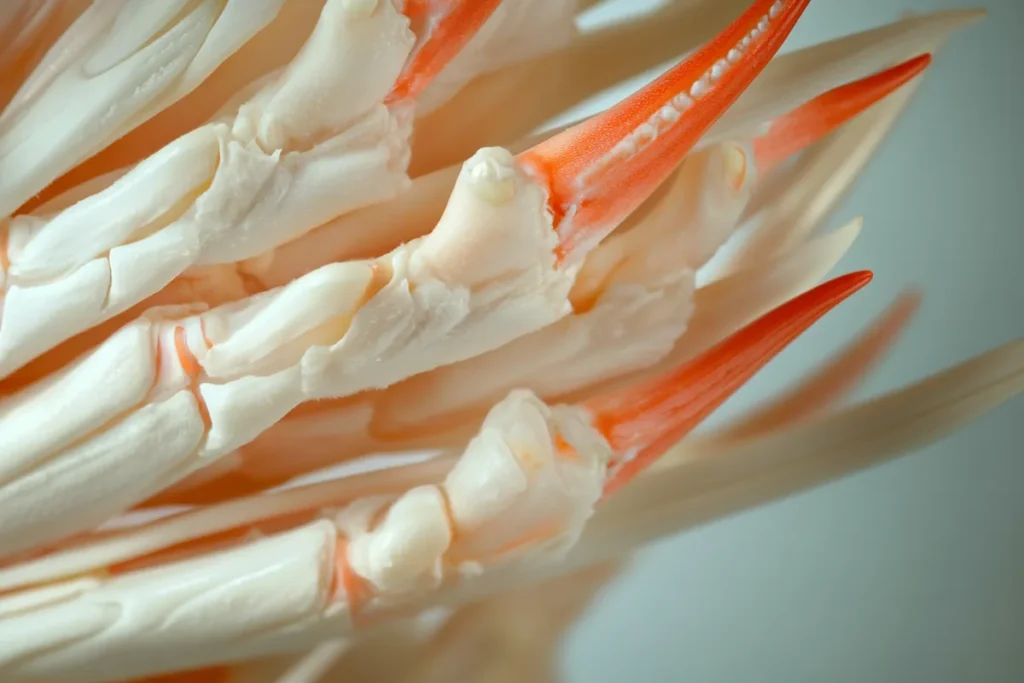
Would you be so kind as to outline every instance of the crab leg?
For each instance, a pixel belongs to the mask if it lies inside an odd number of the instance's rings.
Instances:
[[[485,354],[419,375],[361,400],[323,401],[301,407],[244,448],[230,486],[219,476],[211,481],[204,471],[193,481],[183,481],[160,497],[160,503],[217,500],[259,486],[270,486],[350,456],[382,451],[437,447],[462,434],[513,386],[525,385],[549,401],[649,366],[666,357],[686,331],[693,304],[695,274],[733,233],[759,176],[775,160],[800,151],[894,91],[930,62],[927,54],[867,79],[835,89],[796,109],[752,142],[744,140],[712,146],[689,155],[660,203],[628,232],[614,235],[589,255],[570,293],[573,313],[551,325]],[[201,479],[207,490],[178,496]],[[286,447],[295,453],[285,460],[276,455]]]
[[[430,235],[402,246],[380,259],[330,264],[276,290],[185,318],[160,310],[130,326],[69,367],[0,402],[0,445],[8,482],[0,488],[0,554],[6,555],[84,530],[247,443],[305,400],[349,396],[365,390],[384,388],[413,375],[484,353],[554,322],[570,313],[569,293],[583,257],[657,187],[777,50],[808,2],[758,2],[725,33],[727,52],[736,36],[750,37],[744,54],[712,83],[709,75],[721,57],[705,49],[606,115],[570,130],[517,158],[501,148],[483,149],[465,164],[443,217]],[[160,444],[153,463],[131,451],[139,417],[169,398],[183,423],[179,439]],[[660,135],[614,169],[608,169],[608,151],[617,145],[616,134],[635,151],[637,125],[646,132],[651,114],[669,108],[679,116],[662,120]],[[700,99],[682,111],[669,106],[693,80],[700,79]],[[39,422],[57,401],[71,410],[57,430],[45,430]],[[147,473],[115,490],[109,467],[125,475],[134,467]],[[59,504],[26,514],[36,501],[49,499],[56,488],[68,491]],[[113,353],[128,370],[104,375]],[[89,401],[103,376],[107,403]],[[574,171],[560,170],[559,154]],[[135,460],[132,468],[116,465],[126,458]],[[94,478],[107,478],[102,486],[89,485]],[[102,442],[119,439],[120,450]],[[79,497],[88,504],[76,511]]]
[[[412,62],[406,65],[414,40],[405,17],[389,2],[362,4],[328,0],[309,40],[287,69],[273,76],[233,114],[187,133],[92,194],[70,204],[54,214],[44,205],[42,215],[17,216],[1,234],[0,286],[5,290],[0,325],[0,379],[71,337],[117,315],[153,295],[190,267],[231,263],[255,257],[332,218],[368,204],[390,199],[406,188],[412,101],[396,100],[389,107],[380,103],[394,95],[396,77],[426,83],[450,55],[429,51],[438,41],[457,51],[496,3],[457,2],[448,19],[426,35]],[[261,261],[221,267],[216,285],[234,287],[229,299],[245,297]],[[460,7],[477,8],[468,18]]]
[[[426,481],[397,495],[373,495],[308,511],[315,519],[259,539],[260,528],[273,520],[250,518],[240,531],[254,531],[258,539],[190,557],[163,563],[157,555],[139,565],[108,569],[108,575],[86,573],[71,581],[15,594],[0,603],[0,610],[11,614],[0,625],[0,637],[16,645],[0,659],[0,671],[8,676],[67,677],[89,681],[209,665],[247,656],[302,649],[329,630],[336,636],[370,621],[400,614],[435,590],[492,569],[537,566],[561,558],[575,544],[598,503],[699,422],[783,348],[829,310],[867,283],[870,273],[842,276],[784,305],[698,359],[649,384],[574,406],[547,406],[528,391],[516,390],[491,410],[479,431],[440,484]],[[266,508],[249,505],[257,516]],[[228,603],[239,609],[218,609]]]

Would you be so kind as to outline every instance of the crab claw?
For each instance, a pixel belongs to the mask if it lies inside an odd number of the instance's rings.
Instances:
[[[643,89],[616,106],[541,143],[520,155],[521,165],[547,187],[550,207],[562,246],[561,257],[573,261],[609,233],[659,186],[708,130],[735,101],[777,53],[807,6],[810,0],[757,0],[748,10],[716,38]]]
[[[755,160],[759,172],[763,174],[782,161],[823,138],[919,75],[931,64],[932,58],[930,54],[923,54],[898,65],[860,80],[849,83],[826,92],[774,121],[766,134],[756,139],[754,144]]]
[[[623,391],[593,399],[586,404],[593,417],[595,426],[606,438],[614,453],[604,491],[605,497],[622,487],[693,429],[741,387],[758,371],[819,319],[870,281],[873,273],[862,271],[835,278],[795,298],[775,309],[676,370]]]
[[[407,0],[405,12],[420,39],[387,98],[386,103],[412,99],[419,95],[462,49],[501,4],[501,0]]]

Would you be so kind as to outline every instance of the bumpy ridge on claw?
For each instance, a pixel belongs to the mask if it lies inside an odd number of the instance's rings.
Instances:
[[[893,67],[860,80],[843,85],[826,92],[775,121],[767,134],[756,139],[754,144],[755,158],[759,171],[763,174],[780,162],[816,142],[878,102],[922,73],[930,66],[932,59],[931,54],[923,54]]]
[[[595,426],[605,435],[620,461],[612,464],[612,472],[605,487],[606,496],[618,490],[695,427],[749,380],[758,371],[825,314],[871,281],[872,272],[862,271],[838,277],[813,289],[773,310],[676,370],[621,392],[596,398],[586,404],[594,416]]]
[[[418,22],[425,33],[424,41],[415,50],[385,101],[386,104],[416,98],[461,50],[500,5],[502,0],[407,0],[405,12],[415,26]]]
[[[611,109],[557,135],[519,155],[524,166],[549,188],[551,208],[565,254],[600,240],[659,186],[707,131],[742,94],[782,46],[806,8],[810,0],[759,0],[716,38],[643,89]]]

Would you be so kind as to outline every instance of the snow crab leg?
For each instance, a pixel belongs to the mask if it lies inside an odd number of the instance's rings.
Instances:
[[[516,157],[502,148],[484,148],[465,164],[441,220],[430,234],[377,259],[330,264],[276,290],[190,316],[180,309],[151,311],[72,364],[0,402],[0,542],[0,555],[7,555],[84,531],[249,442],[305,400],[348,396],[369,389],[384,388],[413,375],[484,353],[555,322],[570,312],[569,294],[583,257],[656,189],[779,49],[809,1],[757,2],[713,43],[609,111]],[[45,427],[53,409],[65,415],[58,425]]]
[[[27,588],[0,600],[0,637],[16,646],[0,656],[0,672],[11,677],[75,676],[78,681],[102,680],[215,664],[248,656],[304,649],[329,630],[336,636],[404,612],[429,593],[498,568],[542,566],[563,557],[577,541],[594,509],[703,419],[803,331],[871,280],[870,272],[841,276],[783,305],[697,359],[655,380],[581,404],[548,406],[529,391],[515,390],[491,410],[477,435],[442,479],[402,485],[395,471],[378,472],[376,485],[347,486],[356,495],[326,503],[322,491],[348,482],[331,482],[198,510],[105,538],[0,571],[0,586]],[[16,579],[20,575],[49,585],[31,590]],[[18,643],[30,643],[31,651],[19,650]],[[30,631],[32,639],[13,638]]]
[[[163,493],[160,503],[207,502],[276,484],[351,457],[376,452],[449,446],[467,433],[490,406],[514,386],[526,385],[546,400],[560,398],[659,362],[684,334],[692,310],[696,271],[705,265],[732,234],[759,178],[781,159],[802,150],[921,74],[931,60],[925,54],[867,78],[829,91],[775,121],[763,136],[712,146],[688,155],[660,203],[624,234],[615,234],[588,255],[569,295],[574,312],[551,325],[484,354],[416,376],[369,396],[305,404],[242,449],[228,480],[204,471]],[[202,480],[205,491],[184,492]],[[277,456],[284,449],[294,452],[287,460]]]
[[[414,96],[438,73],[495,9],[499,0],[416,4],[421,31],[419,39],[409,30],[410,21],[391,1],[355,2],[328,0],[309,39],[288,67],[260,80],[229,113],[181,136],[135,166],[76,188],[33,213],[0,222],[0,286],[3,296],[0,323],[0,380],[68,339],[126,311],[154,295],[187,270],[203,266],[221,269],[202,277],[234,292],[227,299],[245,297],[259,264],[234,264],[256,257],[326,221],[364,205],[391,199],[406,188]],[[32,142],[16,126],[6,135],[0,118],[0,165],[18,162],[21,147]],[[118,15],[114,27],[137,20],[143,3],[136,1]],[[135,82],[116,70],[105,73],[123,86]],[[38,126],[40,114],[32,111],[24,115],[25,126]],[[73,150],[59,138],[51,142],[67,155]],[[15,104],[4,116],[18,118]],[[200,291],[198,300],[208,302],[209,293]],[[57,127],[81,136],[76,127]],[[59,82],[46,91],[62,92]],[[29,183],[31,172],[17,176]],[[5,141],[21,145],[7,150]]]

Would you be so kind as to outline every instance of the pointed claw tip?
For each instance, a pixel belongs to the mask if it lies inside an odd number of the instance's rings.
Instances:
[[[786,159],[802,151],[824,138],[886,98],[923,73],[932,64],[932,54],[924,53],[901,63],[858,80],[836,87],[814,98],[774,121],[766,134],[755,140],[755,157],[759,172],[764,174]]]
[[[806,8],[810,0],[757,0],[721,34],[650,84],[608,110],[541,143],[519,155],[524,167],[548,188],[550,210],[566,252],[582,251],[597,242],[654,192],[710,128],[752,83],[782,46]]]
[[[605,489],[605,497],[621,488],[696,427],[791,343],[830,311],[873,280],[873,272],[865,270],[847,274],[820,285],[773,310],[676,370],[635,387],[590,401],[587,405],[594,417],[594,424],[605,437],[619,460],[612,464]]]

